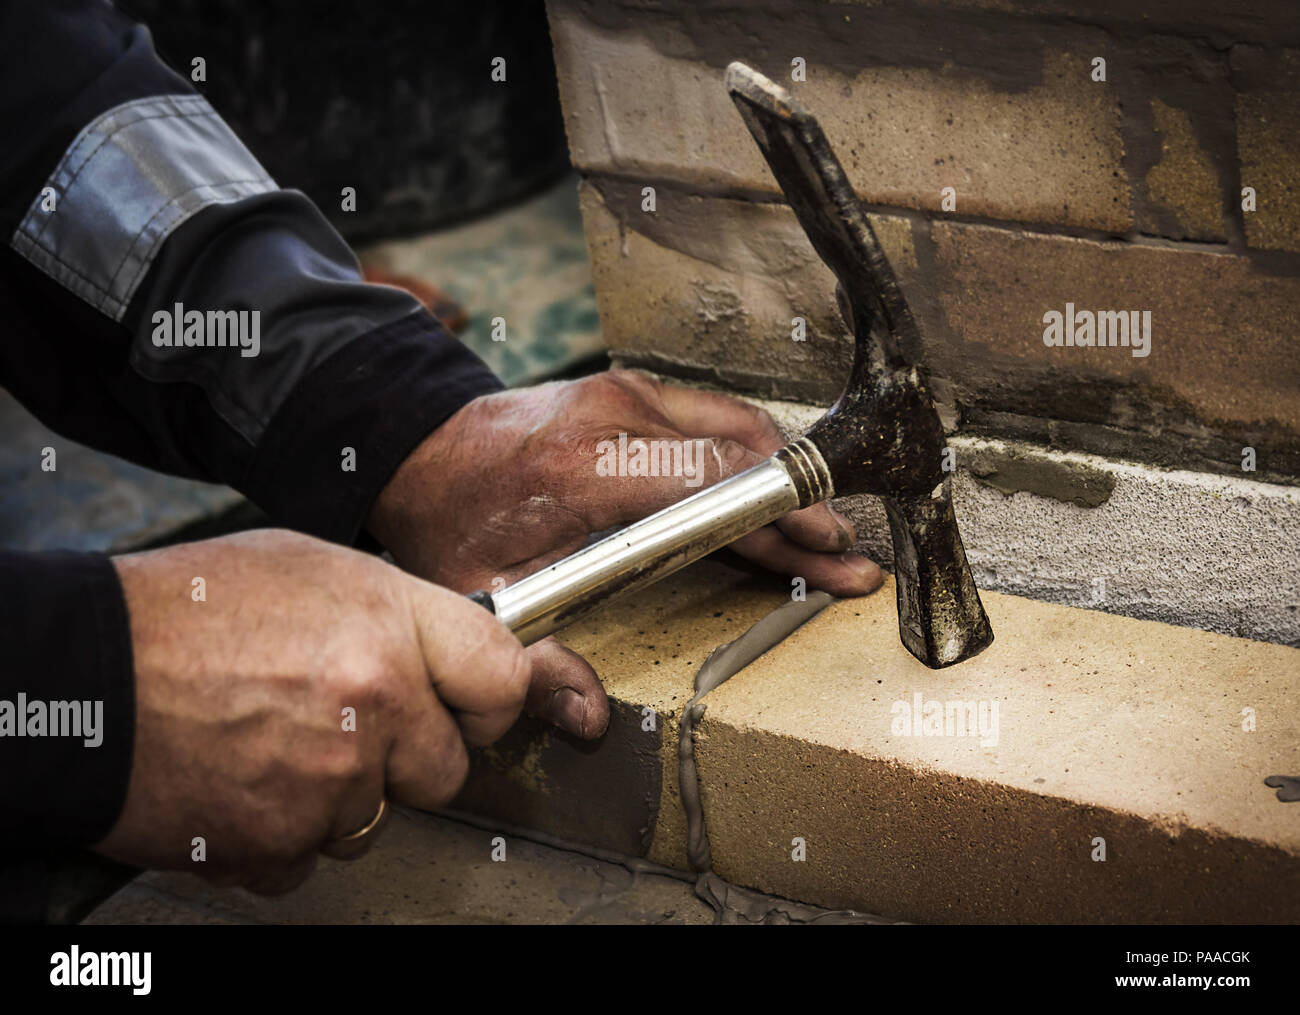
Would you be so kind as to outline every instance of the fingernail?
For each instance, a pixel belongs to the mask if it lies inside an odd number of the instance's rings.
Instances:
[[[582,737],[587,707],[587,701],[584,695],[568,687],[562,687],[555,692],[552,699],[551,718],[556,725],[575,736]]]
[[[853,552],[846,552],[840,556],[840,562],[853,572],[868,591],[878,586],[883,579],[882,571],[875,562],[864,556]]]
[[[827,506],[832,517],[838,525],[841,531],[840,541],[842,546],[850,548],[856,540],[856,535],[852,523],[844,516],[832,507]]]

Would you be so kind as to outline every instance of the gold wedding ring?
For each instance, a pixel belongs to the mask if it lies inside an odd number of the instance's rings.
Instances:
[[[386,815],[388,807],[386,798],[382,798],[379,808],[372,820],[359,830],[347,835],[331,839],[329,843],[352,843],[364,838],[375,830],[380,824]]]

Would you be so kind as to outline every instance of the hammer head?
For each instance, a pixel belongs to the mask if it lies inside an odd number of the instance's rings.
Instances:
[[[833,407],[805,435],[820,451],[833,478],[836,495],[872,493],[884,499],[893,542],[901,641],[913,655],[934,669],[972,657],[992,642],[993,635],[968,566],[952,506],[949,475],[943,469],[945,437],[934,407],[921,358],[922,348],[917,327],[888,262],[836,156],[814,117],[782,88],[740,62],[727,69],[727,88],[815,250],[837,277],[840,310],[855,335],[854,360],[845,389]]]

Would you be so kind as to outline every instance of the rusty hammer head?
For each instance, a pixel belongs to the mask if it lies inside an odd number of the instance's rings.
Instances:
[[[950,476],[943,468],[945,435],[933,406],[921,355],[918,329],[888,262],[838,160],[814,117],[783,89],[745,65],[732,62],[725,77],[728,90],[815,250],[837,277],[840,310],[855,336],[855,353],[847,385],[835,405],[804,435],[818,448],[830,471],[836,495],[875,494],[884,500],[893,540],[900,635],[909,651],[927,665],[938,669],[974,655],[991,643],[993,636],[968,565],[951,503]]]

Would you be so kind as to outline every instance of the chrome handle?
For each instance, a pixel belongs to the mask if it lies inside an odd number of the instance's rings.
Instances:
[[[834,491],[829,472],[816,447],[803,438],[783,448],[766,461],[645,518],[495,593],[476,592],[471,598],[488,608],[526,645],[544,638],[607,602],[640,589],[792,511],[830,497]]]

